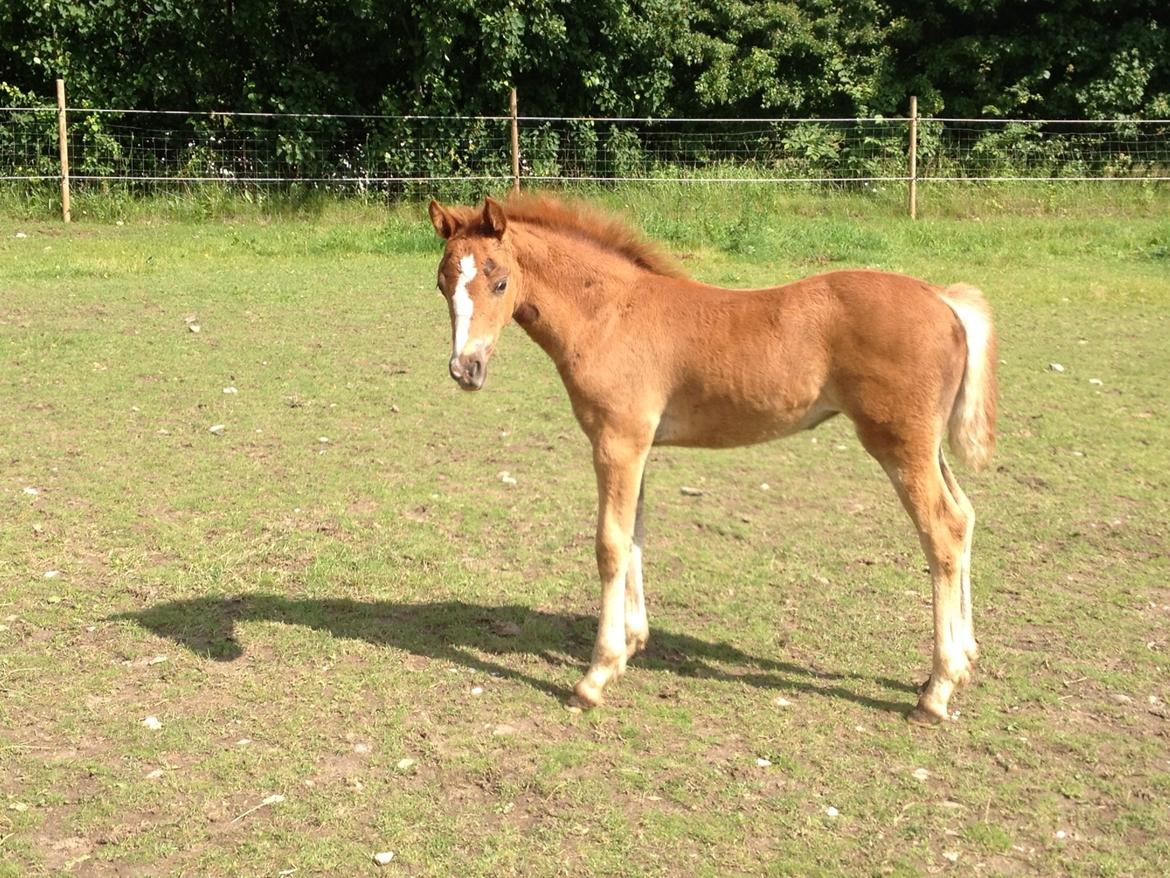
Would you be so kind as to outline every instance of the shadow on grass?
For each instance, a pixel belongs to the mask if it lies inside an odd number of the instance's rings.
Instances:
[[[548,613],[517,604],[489,606],[453,601],[422,603],[362,602],[345,599],[293,600],[277,595],[259,593],[236,597],[199,598],[165,603],[137,612],[116,615],[113,619],[128,620],[215,661],[233,661],[245,652],[233,634],[236,622],[269,621],[329,631],[334,637],[358,639],[433,659],[444,660],[522,682],[561,700],[570,691],[489,659],[483,655],[525,654],[538,656],[553,665],[573,664],[557,652],[580,654],[582,671],[596,630],[596,617],[577,614]],[[876,710],[906,714],[914,702],[887,701],[858,694],[845,685],[851,681],[873,683],[898,692],[916,694],[915,687],[889,679],[850,673],[830,673],[748,654],[724,642],[711,642],[652,626],[649,648],[633,660],[631,668],[643,667],[687,677],[739,682],[765,689],[788,690],[851,701]],[[725,670],[722,666],[737,666],[743,670]]]

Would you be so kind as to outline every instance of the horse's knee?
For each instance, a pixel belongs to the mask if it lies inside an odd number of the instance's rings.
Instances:
[[[614,529],[605,528],[598,531],[595,549],[598,569],[602,580],[606,582],[617,577],[622,571],[623,566],[627,563],[630,550],[630,540],[623,535],[619,533]]]

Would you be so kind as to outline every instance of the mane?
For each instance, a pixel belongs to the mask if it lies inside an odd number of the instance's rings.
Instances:
[[[660,247],[648,240],[617,217],[603,213],[598,209],[576,202],[565,202],[546,196],[514,196],[504,202],[505,213],[508,220],[537,226],[578,236],[622,257],[648,272],[667,277],[684,277],[685,273]]]

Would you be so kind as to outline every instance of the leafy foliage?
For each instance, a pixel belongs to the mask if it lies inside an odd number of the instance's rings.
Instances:
[[[882,71],[886,84],[878,90],[887,95],[906,88],[920,96],[920,105],[925,112],[945,111],[948,115],[1069,118],[1125,116],[1167,117],[1170,103],[1170,7],[1158,0],[1126,0],[1106,3],[1101,0],[1040,0],[1024,4],[1001,0],[977,3],[972,0],[916,0],[900,5],[901,15],[891,23],[886,35],[892,50],[889,63]]]
[[[82,116],[71,129],[77,173],[241,179],[268,173],[301,180],[379,175],[401,178],[506,176],[510,165],[497,125],[468,117],[501,114],[509,86],[518,87],[524,116],[734,117],[901,116],[912,93],[925,114],[984,117],[1170,117],[1170,9],[1163,0],[1036,0],[1030,3],[916,0],[892,6],[876,0],[603,0],[588,5],[559,0],[436,0],[423,4],[392,0],[227,0],[206,4],[161,0],[135,5],[111,0],[12,0],[0,5],[1,100],[7,105],[51,105],[52,78],[65,77],[72,107],[192,109],[143,150],[110,127],[123,124],[116,116]],[[584,119],[564,126],[530,120],[521,132],[525,176],[652,176],[694,164],[710,165],[712,138],[650,142],[636,131]],[[846,141],[831,121],[764,133],[750,147],[755,173],[865,178],[900,173],[904,153],[901,131],[876,125],[858,142]],[[999,176],[1025,167],[1034,175],[1094,173],[1105,131],[1074,149],[1031,124],[1014,124],[980,141],[971,171]],[[11,175],[52,174],[55,168],[54,117],[34,114],[0,128],[0,150]],[[934,173],[959,173],[955,134],[923,126],[921,165]],[[1131,174],[1144,159],[1140,148],[1111,162],[1105,173]],[[438,115],[425,142],[401,115]],[[215,110],[289,113],[276,119],[231,118]],[[387,118],[305,120],[295,115],[322,112]]]
[[[0,65],[10,86],[48,96],[54,76],[66,77],[74,105],[291,112],[486,114],[501,112],[508,86],[518,86],[526,115],[861,115],[904,112],[908,94],[919,94],[924,112],[970,115],[1170,115],[1170,8],[1161,0],[1040,0],[1030,3],[917,0],[891,6],[876,0],[603,0],[585,5],[561,0],[432,0],[426,4],[389,0],[226,0],[206,4],[167,0],[132,5],[111,0],[10,0],[0,6]]]

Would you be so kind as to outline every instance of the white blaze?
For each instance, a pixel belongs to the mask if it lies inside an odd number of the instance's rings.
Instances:
[[[452,302],[455,319],[455,331],[453,356],[459,356],[467,344],[473,311],[473,303],[468,294],[468,285],[478,274],[473,254],[468,254],[460,259],[460,272],[452,298]]]

